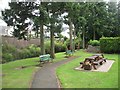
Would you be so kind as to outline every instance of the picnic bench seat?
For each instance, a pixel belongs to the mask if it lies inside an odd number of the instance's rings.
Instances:
[[[80,62],[80,64],[83,64],[85,62]]]
[[[102,59],[101,59],[97,61],[92,62],[95,64],[93,65],[102,65],[104,60]]]
[[[66,55],[70,55],[69,56],[73,55],[73,52],[71,50],[67,50],[66,53]]]
[[[93,65],[102,65],[104,61],[105,62],[106,62],[106,58],[105,60],[104,58],[97,61],[92,62],[95,64]]]
[[[50,54],[45,54],[47,55],[40,55],[40,62],[45,62],[53,59],[50,58]]]

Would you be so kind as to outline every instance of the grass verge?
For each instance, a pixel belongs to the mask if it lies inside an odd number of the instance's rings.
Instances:
[[[39,64],[39,57],[34,57],[36,58],[31,58],[23,59],[7,63],[2,65],[2,88],[29,88],[30,86],[30,84],[32,80],[33,76],[35,72],[36,71],[42,67],[39,67],[35,66]],[[65,55],[62,51],[62,53],[57,53],[56,55],[56,59],[53,60],[53,64],[55,62],[61,61],[59,60],[64,60]],[[21,66],[25,66],[25,68],[21,68]]]
[[[87,57],[93,55],[93,53],[89,53],[82,50],[78,51],[77,51],[75,55],[81,56],[81,57],[74,60],[57,68],[56,72],[59,79],[61,83],[61,87],[64,88],[118,88],[118,54],[104,54],[105,58],[112,59],[116,60],[115,61],[112,66],[110,70],[107,72],[89,72],[77,71],[73,69],[78,66],[79,66],[79,62],[84,60],[86,56]]]

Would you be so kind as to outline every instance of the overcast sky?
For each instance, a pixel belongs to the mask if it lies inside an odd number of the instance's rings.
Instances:
[[[9,8],[8,2],[13,1],[13,0],[0,0],[0,18],[3,15],[1,14],[1,10],[4,10],[5,8]],[[6,24],[4,21],[0,20],[0,26],[5,26]],[[112,2],[116,2],[116,1],[118,2],[118,1],[120,1],[120,0],[104,0],[104,1],[112,1]],[[89,1],[96,1],[96,0],[89,0]],[[61,0],[59,0],[60,2]],[[63,0],[66,1],[66,0]],[[16,1],[14,0],[14,1]],[[21,1],[21,0],[20,0]],[[29,0],[28,1],[29,1]],[[30,0],[31,1],[31,0]],[[79,1],[79,0],[78,0]]]

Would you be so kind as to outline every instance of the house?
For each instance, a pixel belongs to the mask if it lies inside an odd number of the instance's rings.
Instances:
[[[1,18],[0,20],[0,35],[7,36],[12,36],[13,28],[12,26],[7,26],[7,22],[6,24]]]

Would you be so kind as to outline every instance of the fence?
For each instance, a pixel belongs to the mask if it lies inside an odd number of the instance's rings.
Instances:
[[[6,36],[2,36],[2,43],[4,46],[4,43],[11,44],[15,46],[17,48],[23,48],[31,44],[40,45],[40,39],[30,39],[29,41],[21,39],[21,40],[16,39],[18,38]]]

